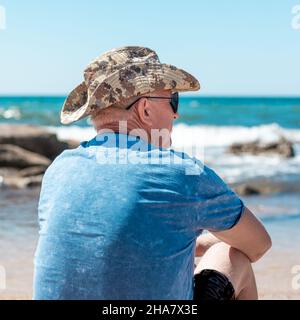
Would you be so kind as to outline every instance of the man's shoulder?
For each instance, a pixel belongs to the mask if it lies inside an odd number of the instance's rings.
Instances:
[[[70,149],[66,149],[59,154],[52,162],[48,167],[45,173],[45,175],[55,170],[56,171],[60,168],[62,168],[67,169],[69,166],[80,165],[80,164],[79,158],[83,158],[86,157],[85,153],[81,146],[76,147],[78,148]]]
[[[184,174],[189,176],[189,175],[193,176],[194,175],[198,176],[202,174],[205,169],[205,166],[203,162],[194,156],[189,155],[188,153],[172,149],[168,150],[170,151],[171,158],[173,161],[172,163],[181,167],[184,172]]]

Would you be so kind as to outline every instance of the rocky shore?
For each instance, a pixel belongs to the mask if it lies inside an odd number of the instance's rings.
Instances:
[[[292,143],[283,137],[281,137],[279,141],[267,143],[257,140],[253,142],[247,143],[235,143],[229,147],[228,152],[238,155],[244,154],[246,153],[254,155],[279,155],[285,158],[291,158],[295,156],[294,148]]]
[[[75,148],[80,142],[68,141],[62,141],[57,138],[56,134],[52,133],[41,127],[28,125],[22,125],[0,124],[0,187],[17,188],[25,188],[27,187],[40,186],[44,172],[54,159],[58,155],[64,150],[70,148]]]

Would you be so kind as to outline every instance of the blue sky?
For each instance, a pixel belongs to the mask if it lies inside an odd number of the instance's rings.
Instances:
[[[127,45],[141,45],[150,47],[157,51],[162,62],[174,64],[194,74],[200,81],[202,89],[198,94],[205,95],[300,95],[300,30],[291,29],[292,6],[300,4],[300,0],[291,1],[287,0],[242,1],[192,0],[179,1],[169,0],[152,0],[68,1],[0,0],[0,6],[5,7],[7,28],[0,31],[0,94],[65,94],[82,80],[82,71],[89,62],[98,55],[112,48]]]

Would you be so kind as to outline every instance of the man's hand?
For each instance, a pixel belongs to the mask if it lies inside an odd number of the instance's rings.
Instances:
[[[195,253],[195,257],[199,257],[203,256],[206,251],[213,245],[221,241],[216,237],[210,233],[206,233],[201,235],[196,239],[196,246]]]

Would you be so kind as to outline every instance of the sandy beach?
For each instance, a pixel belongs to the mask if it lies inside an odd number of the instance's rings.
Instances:
[[[0,264],[6,269],[6,290],[0,290],[0,299],[32,299],[33,257],[38,237],[37,212],[36,210],[38,202],[39,188],[33,189],[17,190],[13,191],[9,190],[1,191],[0,196],[0,204],[2,209],[0,213],[1,224],[0,229]],[[300,299],[300,289],[297,290],[292,288],[292,266],[300,264],[299,254],[300,250],[300,234],[297,230],[300,225],[300,218],[298,214],[291,212],[289,218],[283,218],[279,215],[270,214],[276,206],[279,210],[277,201],[269,197],[264,197],[255,196],[244,199],[257,214],[265,219],[265,224],[273,239],[273,248],[261,260],[254,264],[254,268],[257,279],[258,290],[260,299]],[[284,200],[291,202],[297,202],[296,197]],[[291,236],[294,241],[290,241]]]

